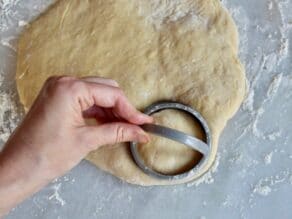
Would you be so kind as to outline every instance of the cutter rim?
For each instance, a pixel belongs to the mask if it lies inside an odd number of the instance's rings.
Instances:
[[[195,166],[188,170],[182,173],[176,174],[163,174],[154,170],[146,165],[137,148],[137,142],[130,142],[130,150],[133,158],[138,167],[145,173],[150,176],[162,180],[180,180],[189,178],[195,175],[200,170],[207,166],[210,156],[212,148],[212,138],[210,129],[207,122],[199,112],[187,105],[181,103],[168,101],[164,101],[162,102],[158,102],[151,105],[147,107],[144,111],[145,114],[150,115],[157,113],[164,110],[171,109],[183,111],[187,113],[196,119],[200,124],[205,134],[205,138],[204,141],[209,148],[209,152],[206,157],[203,153],[200,160]],[[168,136],[162,136],[166,138]]]

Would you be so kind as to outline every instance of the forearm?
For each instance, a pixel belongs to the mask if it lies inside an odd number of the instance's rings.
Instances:
[[[43,172],[44,170],[42,162],[38,161],[38,159],[34,157],[28,148],[24,146],[14,145],[7,143],[4,149],[0,154],[0,218],[10,211],[10,209],[14,207],[19,203],[39,190],[48,183],[49,183],[52,177],[48,177],[48,174]]]
[[[62,175],[80,162],[90,151],[95,150],[104,145],[133,141],[142,143],[146,143],[150,137],[138,126],[146,123],[150,123],[154,120],[148,116],[143,114],[136,110],[123,93],[116,82],[108,79],[93,77],[83,78],[79,79],[71,77],[54,77],[47,80],[27,115],[6,144],[3,151],[0,154],[0,217],[7,213],[9,210],[28,197],[36,192],[55,178]],[[96,119],[97,125],[87,125],[84,119],[86,118]]]

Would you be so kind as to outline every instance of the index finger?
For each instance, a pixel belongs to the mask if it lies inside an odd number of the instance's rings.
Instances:
[[[109,86],[102,84],[95,83],[85,82],[88,88],[89,94],[94,102],[95,105],[106,108],[112,108],[113,110],[117,115],[131,123],[139,125],[142,124],[147,123],[151,123],[153,120],[153,118],[140,112],[132,105],[123,92],[120,88]]]

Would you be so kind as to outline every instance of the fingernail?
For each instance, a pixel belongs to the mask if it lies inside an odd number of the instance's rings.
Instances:
[[[147,120],[145,121],[151,123],[153,122],[153,117],[150,116],[145,114],[139,114],[141,115],[140,118],[144,120],[143,121]]]
[[[148,135],[143,133],[139,133],[138,136],[138,140],[140,143],[144,143],[144,144],[149,142],[150,139]]]

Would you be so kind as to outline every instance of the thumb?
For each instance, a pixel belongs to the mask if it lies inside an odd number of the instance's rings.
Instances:
[[[115,122],[113,123],[108,123],[98,126],[92,126],[86,127],[85,133],[86,137],[85,138],[87,142],[88,146],[93,147],[93,149],[96,149],[103,145],[120,143],[125,142],[136,141],[134,142],[146,143],[150,140],[149,136],[143,131],[143,129],[136,125],[120,122]]]

